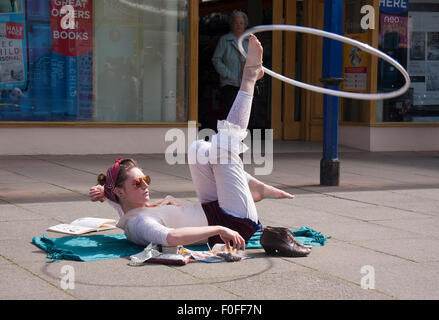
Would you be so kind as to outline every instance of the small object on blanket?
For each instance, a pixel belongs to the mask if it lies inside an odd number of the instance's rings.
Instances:
[[[182,246],[161,246],[161,252],[164,254],[177,254],[181,253],[181,250]]]
[[[150,243],[143,251],[135,255],[130,256],[130,261],[129,266],[140,266],[147,262],[156,263],[168,264],[179,265],[184,265],[188,263],[190,259],[191,255],[189,254],[181,254],[177,253],[173,254],[160,252],[160,246]]]
[[[160,251],[158,250],[158,246],[154,245],[151,242],[143,251],[137,254],[130,256],[130,261],[129,265],[132,266],[139,266],[141,265],[148,260],[152,258],[157,257],[161,255]]]
[[[202,250],[204,251],[196,250],[191,250],[187,248],[182,247],[180,251],[184,254],[188,253],[194,260],[203,262],[207,263],[228,262],[234,262],[246,259],[250,259],[253,257],[249,257],[242,251],[238,251],[234,250],[231,252],[228,251],[224,244],[215,244],[213,248],[209,248],[209,250]]]
[[[225,244],[215,244],[212,249],[212,252],[217,256],[222,258],[227,262],[236,262],[249,257],[244,253],[244,251],[234,249],[228,250]]]
[[[227,262],[236,262],[241,260],[243,258],[230,252],[219,252],[221,253],[217,253],[216,255],[223,258]]]

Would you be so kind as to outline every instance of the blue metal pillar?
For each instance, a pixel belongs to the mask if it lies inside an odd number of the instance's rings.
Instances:
[[[323,143],[323,156],[320,167],[320,185],[335,186],[339,185],[340,165],[338,158],[338,129],[339,107],[339,98],[334,96],[324,95]],[[322,77],[321,81],[328,89],[338,90],[342,79],[342,68],[343,44],[339,41],[323,38],[323,58]],[[324,7],[324,30],[330,32],[342,35],[343,25],[343,0],[325,0]]]

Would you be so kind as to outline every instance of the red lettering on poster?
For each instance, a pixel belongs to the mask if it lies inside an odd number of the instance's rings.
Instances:
[[[51,35],[52,41],[52,49],[53,51],[65,56],[78,56],[86,54],[92,50],[93,16],[92,12],[93,4],[93,0],[50,0]],[[72,6],[75,12],[69,12],[65,6]],[[66,21],[73,21],[73,23],[66,25]]]
[[[6,22],[6,38],[11,39],[16,39],[23,40],[24,38],[24,24],[22,23],[10,22]]]

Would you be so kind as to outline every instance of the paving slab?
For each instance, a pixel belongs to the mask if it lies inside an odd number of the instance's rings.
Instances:
[[[290,270],[285,272],[267,273],[263,273],[250,279],[246,278],[232,281],[224,281],[219,285],[224,289],[229,290],[247,299],[268,300],[288,300],[292,299],[301,300],[333,300],[340,299],[344,300],[349,299],[389,299],[389,298],[376,292],[362,289],[355,285],[329,275],[321,273],[305,268],[296,271]]]
[[[77,299],[124,299],[155,299],[159,300],[164,299],[178,300],[183,299],[215,299],[234,299],[239,298],[228,291],[200,280],[183,271],[182,267],[153,264],[147,264],[137,267],[130,267],[128,259],[123,258],[114,260],[106,260],[87,262],[65,261],[58,263],[43,264],[39,263],[22,263],[26,268],[39,275],[46,281],[57,287],[61,287],[61,282],[65,274],[64,266],[70,266],[74,272],[74,288],[67,291]]]
[[[45,203],[28,203],[20,205],[24,208],[49,219],[60,221],[59,223],[69,223],[80,217],[97,217],[113,219],[118,219],[119,217],[116,211],[111,206],[106,203],[84,201],[81,198],[81,201],[68,201]],[[52,225],[48,225],[49,228]]]
[[[273,173],[256,178],[297,195],[295,200],[266,199],[256,204],[262,224],[296,228],[307,226],[331,237],[323,247],[314,247],[307,258],[267,257],[262,249],[246,251],[254,258],[235,263],[208,263],[193,262],[181,267],[149,264],[136,268],[129,266],[126,258],[87,262],[66,261],[47,263],[46,254],[31,243],[33,236],[46,234],[50,237],[62,237],[66,235],[46,231],[48,227],[84,216],[118,218],[117,213],[107,204],[93,203],[88,200],[88,190],[96,181],[96,176],[112,164],[117,155],[51,156],[0,156],[0,270],[4,279],[0,284],[0,299],[141,299],[191,300],[294,299],[346,299],[350,300],[439,299],[439,239],[437,231],[439,223],[439,154],[435,152],[374,153],[348,149],[340,152],[341,168],[340,187],[319,186],[321,144],[303,144],[287,143],[276,145],[277,150],[273,157]],[[163,155],[141,155],[122,155],[132,157],[152,176],[151,195],[154,200],[169,194],[188,202],[197,201],[187,165],[168,165]],[[75,288],[66,290],[61,287],[62,266],[72,266],[75,272]],[[373,268],[375,289],[362,289],[365,265]],[[121,234],[123,230],[115,229],[98,234]],[[245,165],[252,175],[257,165]]]
[[[375,247],[369,246],[367,242],[354,242],[350,243],[333,239],[323,248],[316,247],[306,259],[296,260],[295,262],[321,272],[356,284],[360,286],[362,279],[366,274],[369,266],[373,268],[374,276],[374,284],[375,290],[391,299],[439,299],[439,293],[437,289],[437,278],[434,273],[437,262],[431,262],[431,265],[418,262],[403,254],[399,255],[387,251],[380,246]],[[425,291],[421,292],[414,288],[419,286],[423,287]],[[339,252],[345,253],[340,256]]]
[[[23,267],[12,264],[8,265],[0,265],[0,271],[2,275],[8,275],[7,277],[3,276],[0,285],[0,300],[13,300],[17,299],[24,300],[43,300],[52,299],[56,300],[60,299],[65,300],[70,300],[75,298],[66,293],[61,289],[44,280],[38,275]]]
[[[43,219],[46,217],[43,215],[41,215],[31,209],[27,209],[27,208],[21,205],[15,204],[8,204],[10,203],[0,201],[0,222],[14,221],[23,220],[30,220]]]
[[[386,253],[398,256],[413,261],[422,263],[423,262],[439,262],[439,240],[428,237],[410,237],[412,238],[386,239],[386,241],[382,241],[375,239],[351,241],[352,242]]]

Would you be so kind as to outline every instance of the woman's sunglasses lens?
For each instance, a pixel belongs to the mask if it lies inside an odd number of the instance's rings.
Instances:
[[[151,181],[150,177],[148,176],[144,176],[146,177],[136,179],[135,182],[135,184],[136,188],[140,188],[142,185],[142,180],[147,184],[149,185]]]

